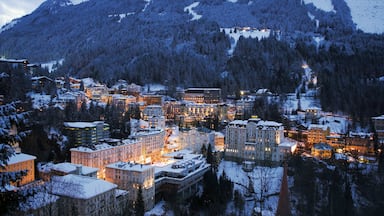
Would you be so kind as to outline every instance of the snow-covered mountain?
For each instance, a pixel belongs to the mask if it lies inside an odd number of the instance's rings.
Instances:
[[[107,81],[111,79],[126,78],[139,82],[153,81],[165,84],[183,81],[187,85],[193,85],[202,80],[204,85],[214,85],[215,80],[204,79],[207,75],[219,79],[220,74],[227,74],[228,70],[227,64],[233,53],[236,53],[237,41],[242,38],[251,37],[256,33],[266,31],[280,40],[293,44],[300,38],[310,38],[316,47],[327,46],[328,42],[335,41],[339,44],[349,38],[351,34],[359,34],[357,28],[371,33],[382,31],[383,22],[370,22],[372,20],[382,17],[382,1],[364,1],[368,6],[362,7],[359,0],[245,0],[132,0],[128,1],[110,0],[47,0],[32,13],[2,27],[0,31],[0,56],[12,58],[28,58],[31,62],[42,63],[63,60],[57,71],[82,77],[91,76]],[[360,16],[363,11],[371,16]]]
[[[380,34],[384,32],[384,23],[383,19],[384,15],[384,1],[380,0],[344,0],[349,8],[351,17],[352,17],[352,21],[356,24],[356,28],[361,30],[367,33],[376,33]],[[333,0],[302,0],[306,4],[313,4],[317,8],[324,11],[337,13],[333,5]]]

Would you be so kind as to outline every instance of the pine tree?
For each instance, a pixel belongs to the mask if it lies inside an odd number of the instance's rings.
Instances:
[[[11,183],[15,183],[23,178],[27,174],[27,170],[12,172],[6,171],[6,166],[8,165],[8,161],[15,153],[11,143],[13,143],[21,141],[21,138],[25,136],[25,133],[12,133],[11,129],[13,125],[17,125],[23,122],[28,114],[29,113],[17,113],[16,108],[16,103],[11,103],[9,104],[1,105],[0,108],[0,170],[1,168],[0,177],[0,213],[1,215],[5,213],[10,210],[15,208],[22,197],[19,195],[20,191],[15,191],[10,188]]]

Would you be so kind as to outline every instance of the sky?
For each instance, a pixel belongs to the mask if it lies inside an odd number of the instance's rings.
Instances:
[[[38,7],[41,3],[45,1],[46,0],[0,0],[0,27],[9,22],[14,18],[18,18],[30,13]]]

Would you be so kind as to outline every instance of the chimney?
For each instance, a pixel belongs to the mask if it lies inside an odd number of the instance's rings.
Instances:
[[[78,164],[77,166],[76,164],[76,175],[82,175],[82,165]]]

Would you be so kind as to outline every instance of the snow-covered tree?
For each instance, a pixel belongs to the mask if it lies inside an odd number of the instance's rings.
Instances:
[[[0,106],[0,214],[4,213],[9,209],[16,205],[20,199],[19,191],[15,192],[12,188],[11,184],[20,180],[27,174],[27,170],[25,170],[14,172],[10,172],[5,169],[8,164],[9,158],[13,156],[15,153],[14,149],[11,144],[19,142],[24,135],[25,137],[25,132],[17,132],[14,128],[25,120],[28,113],[24,112],[18,113],[16,108],[17,102],[7,104]]]

